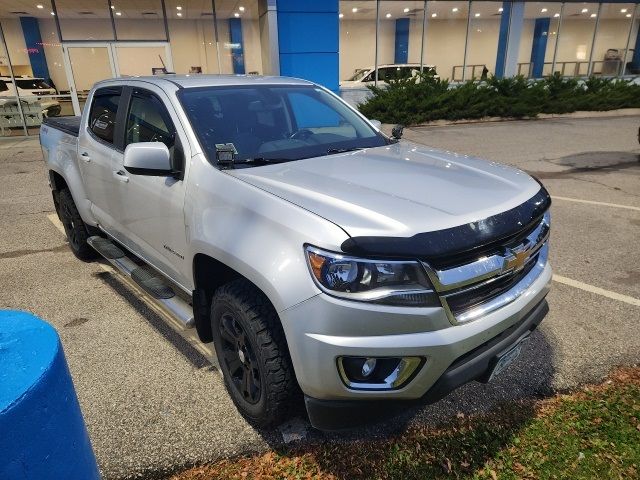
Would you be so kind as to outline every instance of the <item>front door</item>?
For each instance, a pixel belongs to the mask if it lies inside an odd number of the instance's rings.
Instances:
[[[124,154],[119,154],[114,170],[122,176],[122,180],[113,184],[114,190],[113,217],[117,219],[117,225],[109,233],[134,252],[182,285],[189,286],[192,282],[184,273],[189,270],[186,255],[187,240],[184,213],[185,188],[183,179],[179,176],[151,176],[130,174],[124,167]],[[164,92],[158,88],[150,85],[143,88],[133,86],[127,91],[128,109],[124,118],[124,146],[140,142],[162,142],[168,146],[176,169],[182,172],[182,177],[188,174],[185,159],[190,157],[186,136],[175,111],[167,107],[169,100]]]

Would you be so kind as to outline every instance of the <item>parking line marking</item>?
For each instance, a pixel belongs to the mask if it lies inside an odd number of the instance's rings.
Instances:
[[[640,299],[610,291],[562,276],[554,274],[553,276],[553,280],[563,284],[612,299],[626,303],[631,305],[640,306]]]
[[[611,207],[631,210],[640,211],[640,207],[618,204],[579,199],[559,196],[552,195],[551,198],[554,200],[560,200],[596,205]]]

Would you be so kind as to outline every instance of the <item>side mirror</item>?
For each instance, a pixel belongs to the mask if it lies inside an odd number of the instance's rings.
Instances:
[[[127,172],[136,175],[161,176],[167,176],[172,175],[174,171],[171,164],[170,153],[166,145],[160,142],[142,142],[140,143],[134,143],[127,145],[124,154],[124,167]]]
[[[393,127],[392,132],[392,137],[398,140],[402,138],[403,135],[404,125],[398,124]]]
[[[380,130],[382,125],[382,124],[379,120],[371,119],[368,121],[378,130]]]

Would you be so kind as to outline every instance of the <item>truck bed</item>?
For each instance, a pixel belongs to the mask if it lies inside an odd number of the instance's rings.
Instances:
[[[75,137],[78,137],[79,133],[81,117],[79,116],[71,116],[67,117],[47,117],[43,119],[43,124],[59,130]]]

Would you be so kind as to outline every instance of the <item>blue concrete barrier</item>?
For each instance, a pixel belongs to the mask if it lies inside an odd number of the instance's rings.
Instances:
[[[28,313],[15,311],[0,311],[0,479],[44,479],[91,480],[100,478],[99,472],[61,345],[57,332],[46,322]]]

